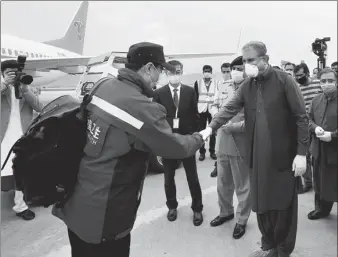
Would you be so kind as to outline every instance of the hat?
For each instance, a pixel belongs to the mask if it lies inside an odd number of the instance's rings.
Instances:
[[[160,65],[166,69],[170,71],[175,71],[175,67],[167,63],[166,63],[164,54],[163,50],[163,46],[157,44],[146,42],[143,42],[132,45],[129,49],[127,56],[128,63],[133,64],[144,65],[150,62],[156,64]]]
[[[243,60],[242,56],[240,56],[236,57],[231,63],[230,66],[232,67],[236,65],[243,65]]]

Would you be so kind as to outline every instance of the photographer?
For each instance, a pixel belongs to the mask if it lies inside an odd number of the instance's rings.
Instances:
[[[1,88],[1,165],[5,160],[7,155],[13,145],[28,128],[33,118],[33,110],[40,113],[44,105],[39,100],[39,98],[33,92],[32,88],[18,80],[21,79],[18,75],[20,68],[19,63],[15,60],[7,60],[1,63],[1,71],[2,75]],[[35,214],[33,211],[29,210],[23,198],[23,193],[20,191],[15,191],[15,195],[14,200],[15,204],[13,208],[17,216],[22,218],[25,220],[31,220],[35,218]],[[13,178],[12,166],[9,162],[1,172],[2,182]],[[18,89],[19,97],[16,96],[15,91],[16,86]],[[13,159],[11,155],[10,160]]]

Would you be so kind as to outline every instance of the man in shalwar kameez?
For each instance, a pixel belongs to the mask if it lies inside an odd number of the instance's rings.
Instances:
[[[253,253],[250,257],[290,257],[295,247],[297,228],[298,200],[296,190],[296,177],[304,174],[306,167],[306,153],[308,149],[309,137],[308,127],[309,123],[303,98],[299,88],[293,78],[283,71],[274,69],[269,65],[266,47],[262,42],[250,42],[242,48],[243,62],[245,66],[245,73],[249,78],[244,81],[232,99],[215,115],[208,128],[200,132],[205,140],[212,133],[232,118],[244,107],[245,119],[246,161],[250,168],[250,175],[252,210],[257,213],[258,225],[262,235],[261,241],[263,249]]]

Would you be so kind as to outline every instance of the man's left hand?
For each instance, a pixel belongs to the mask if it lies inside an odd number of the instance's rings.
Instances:
[[[293,170],[295,174],[294,175],[295,177],[303,175],[306,171],[306,156],[301,155],[297,155],[294,160],[292,166],[292,170]]]
[[[332,132],[324,131],[325,132],[321,135],[317,135],[317,139],[318,138],[322,141],[326,142],[330,142],[332,140],[331,133]]]

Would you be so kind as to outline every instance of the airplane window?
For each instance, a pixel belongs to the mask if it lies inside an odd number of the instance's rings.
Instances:
[[[2,54],[6,54],[6,49],[4,48],[0,49],[2,50]]]
[[[40,57],[43,57],[42,53],[41,55],[40,53]]]
[[[14,50],[15,56],[18,56],[19,54],[17,50]]]
[[[31,57],[34,58],[34,54],[32,53],[31,52]]]
[[[34,54],[36,55],[34,56],[38,58],[40,56],[38,54]]]
[[[12,55],[12,51],[13,50],[9,49],[8,50],[9,55]]]

